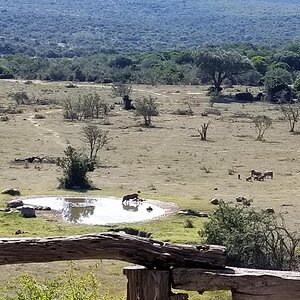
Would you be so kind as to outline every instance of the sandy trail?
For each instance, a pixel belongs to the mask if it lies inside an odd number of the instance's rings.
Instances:
[[[32,115],[29,115],[27,120],[33,124],[40,132],[38,133],[42,136],[45,137],[45,133],[50,133],[52,137],[52,140],[58,145],[63,147],[64,149],[67,145],[67,143],[63,141],[59,133],[58,132],[41,125],[38,121],[38,120],[34,118],[36,116]],[[49,114],[58,113],[62,111],[62,109],[54,109],[56,110],[51,110],[45,111],[45,114]]]

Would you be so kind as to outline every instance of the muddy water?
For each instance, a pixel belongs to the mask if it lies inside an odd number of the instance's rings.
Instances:
[[[165,214],[165,210],[150,202],[146,201],[140,203],[131,201],[123,205],[121,199],[110,197],[97,197],[93,198],[77,197],[37,197],[33,198],[22,199],[25,204],[40,206],[47,206],[54,210],[60,211],[64,220],[75,223],[94,225],[103,225],[138,222],[148,220],[159,217]],[[150,206],[152,210],[149,209]]]

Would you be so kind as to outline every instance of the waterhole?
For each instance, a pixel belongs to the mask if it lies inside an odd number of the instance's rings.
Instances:
[[[127,203],[122,203],[122,200],[114,197],[45,197],[30,197],[23,200],[24,204],[36,206],[47,206],[54,210],[61,212],[63,219],[68,222],[74,223],[94,225],[104,225],[139,222],[149,220],[163,216],[170,208],[167,207],[163,208],[156,204],[160,202],[147,200],[142,202],[130,201]]]

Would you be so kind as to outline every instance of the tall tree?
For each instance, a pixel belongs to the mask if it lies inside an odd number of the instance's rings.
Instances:
[[[195,63],[197,67],[199,67],[201,73],[206,76],[210,77],[213,83],[216,92],[220,92],[222,83],[226,78],[230,78],[236,75],[242,74],[248,71],[252,68],[251,64],[247,57],[243,56],[237,52],[232,50],[227,51],[221,48],[204,48],[199,50],[195,54]]]

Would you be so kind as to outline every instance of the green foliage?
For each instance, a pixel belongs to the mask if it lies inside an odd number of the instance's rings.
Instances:
[[[261,56],[255,56],[251,58],[251,63],[252,61],[253,66],[260,74],[264,75],[267,71],[268,67],[268,63],[265,57]]]
[[[16,278],[17,287],[16,296],[3,295],[3,291],[1,296],[8,300],[96,300],[100,299],[104,300],[109,298],[101,297],[101,288],[95,277],[95,270],[91,269],[88,273],[83,274],[75,271],[75,263],[70,262],[65,270],[64,274],[59,275],[52,279],[42,280],[30,274],[22,274]]]
[[[230,78],[236,75],[244,73],[252,68],[251,64],[247,57],[243,56],[236,51],[231,50],[227,50],[220,48],[205,48],[198,50],[195,54],[195,64],[199,67],[202,74],[210,77],[214,85],[216,92],[219,92],[222,83],[226,78]]]
[[[18,0],[11,3],[9,9],[5,9],[6,1],[0,0],[0,6],[4,8],[1,12],[1,37],[0,54],[7,54],[21,53],[33,56],[41,56],[51,58],[72,57],[81,56],[85,54],[103,53],[110,54],[134,52],[138,51],[145,52],[156,50],[180,49],[184,50],[194,48],[202,44],[213,42],[217,44],[234,43],[244,43],[277,45],[281,43],[299,38],[299,0],[285,0],[263,1],[255,0],[246,2],[233,0],[221,1],[201,1],[197,0],[179,1],[174,6],[174,1],[170,0],[163,1],[151,0],[146,2],[142,0],[131,1],[124,0],[121,6],[114,2],[110,6],[106,6],[106,1],[102,0],[97,1],[85,0],[73,3],[69,0],[49,2],[49,1],[30,2],[25,5]],[[64,19],[59,16],[64,11]],[[291,45],[288,50],[296,49]]]
[[[151,127],[152,125],[152,117],[154,116],[158,116],[159,114],[158,107],[156,102],[156,98],[151,97],[153,96],[150,96],[146,97],[142,97],[142,98],[135,101],[136,113],[136,114],[144,117],[144,125],[147,127]]]
[[[95,167],[95,162],[91,160],[84,154],[79,152],[69,145],[64,152],[65,156],[57,159],[57,165],[61,168],[63,172],[63,177],[59,178],[60,186],[58,187],[69,189],[77,188],[83,189],[90,188],[91,185],[87,177],[87,173],[94,171]]]
[[[291,270],[297,268],[297,262],[296,248],[299,244],[299,240],[295,233],[291,233],[286,227],[282,218],[263,211],[257,211],[241,204],[235,206],[229,203],[221,202],[217,209],[205,224],[203,230],[198,233],[204,238],[205,243],[224,245],[227,249],[228,259],[227,264],[232,266],[284,270]]]
[[[265,89],[266,93],[266,99],[269,101],[276,101],[277,99],[276,94],[283,91],[290,91],[290,88],[287,86],[292,83],[292,74],[288,71],[286,69],[278,68],[277,68],[269,70],[265,75],[264,80]]]
[[[294,84],[294,88],[296,91],[300,91],[300,77],[299,77],[295,80]]]
[[[192,220],[190,219],[185,219],[184,222],[184,228],[194,228],[194,225]]]

